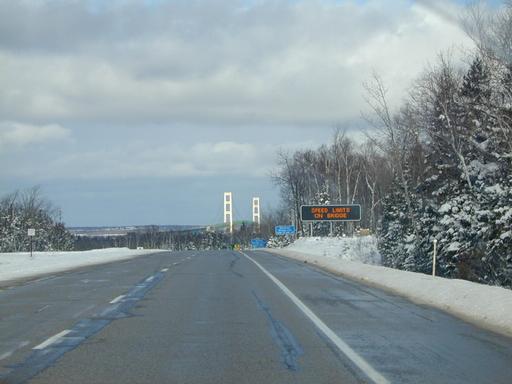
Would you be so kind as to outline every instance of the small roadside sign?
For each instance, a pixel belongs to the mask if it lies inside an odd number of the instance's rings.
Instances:
[[[296,233],[296,227],[293,225],[289,225],[287,226],[276,226],[275,229],[275,233],[277,236],[292,235]]]
[[[251,244],[252,248],[264,248],[267,246],[267,242],[266,240],[257,238],[258,239],[253,239],[251,240]]]
[[[30,239],[30,255],[31,259],[33,255],[33,237],[35,236],[36,232],[37,231],[33,228],[29,228],[27,231],[27,234]]]

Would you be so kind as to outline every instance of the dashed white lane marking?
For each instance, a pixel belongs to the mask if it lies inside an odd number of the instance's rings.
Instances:
[[[153,276],[149,277],[146,279],[146,282],[150,282],[154,280],[155,277]]]
[[[119,296],[115,298],[111,301],[110,300],[110,304],[115,304],[121,300],[126,296],[124,295],[119,295]]]
[[[5,359],[11,356],[14,352],[15,351],[9,351],[1,355],[0,356],[0,361]]]
[[[94,308],[95,306],[96,305],[91,305],[79,311],[73,315],[74,320],[75,319],[79,317],[84,313]]]
[[[37,310],[37,313],[39,313],[45,310],[50,307],[50,305],[46,305]]]
[[[180,263],[181,262],[177,262],[173,263],[173,265],[179,265]]]
[[[170,269],[167,268],[165,268],[160,271],[165,272],[166,272]]]
[[[281,289],[302,312],[310,319],[325,336],[329,338],[334,345],[376,384],[391,384],[388,380],[378,372],[362,357],[356,352],[333,331],[313,312],[279,280],[253,259],[245,253],[241,252],[243,255],[251,261]]]
[[[33,350],[39,350],[43,349],[56,342],[60,339],[72,331],[69,330],[65,330],[49,338],[45,341],[42,343],[34,347]]]
[[[13,355],[14,352],[19,349],[30,344],[30,342],[28,341],[25,341],[21,342],[13,349],[0,355],[0,360],[3,360]]]

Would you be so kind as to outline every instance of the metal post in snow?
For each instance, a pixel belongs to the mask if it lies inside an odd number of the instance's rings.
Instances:
[[[314,223],[310,222],[310,237],[313,237],[313,224]]]
[[[297,224],[295,212],[294,210],[291,210],[290,219],[291,225],[295,226],[296,230],[294,234],[293,235],[295,241],[297,238],[298,225]]]
[[[436,276],[436,268],[437,250],[437,239],[434,239],[433,242],[433,254],[432,271],[432,276]]]

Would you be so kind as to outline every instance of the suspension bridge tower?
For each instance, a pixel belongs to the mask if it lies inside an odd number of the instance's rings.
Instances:
[[[257,234],[258,233],[260,232],[261,224],[261,217],[260,198],[258,197],[253,197],[252,207],[253,219],[254,230]]]
[[[224,195],[224,223],[227,227],[229,233],[233,235],[233,209],[232,192],[225,192]]]

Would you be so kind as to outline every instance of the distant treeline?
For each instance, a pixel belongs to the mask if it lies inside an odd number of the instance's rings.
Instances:
[[[109,236],[76,236],[75,245],[75,250],[85,250],[116,247],[127,247],[133,249],[140,247],[147,249],[190,250],[194,250],[205,249],[205,250],[226,248],[228,245],[228,238],[222,233],[213,232],[175,231],[160,231],[157,226],[152,229],[148,229],[129,233],[125,235]]]
[[[257,237],[251,225],[243,224],[232,236],[222,231],[189,230],[177,231],[162,230],[157,226],[152,226],[146,227],[142,230],[130,232],[125,235],[109,236],[76,236],[75,245],[75,250],[85,250],[114,247],[127,247],[133,249],[140,247],[147,249],[166,249],[178,251],[185,250],[201,250],[224,249],[231,248],[233,244],[249,245],[252,238]]]

